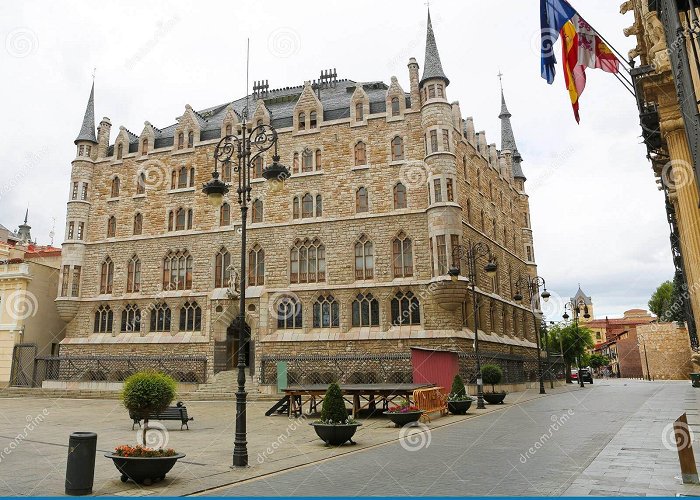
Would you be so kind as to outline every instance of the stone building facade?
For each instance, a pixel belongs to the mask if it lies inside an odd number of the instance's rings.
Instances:
[[[686,328],[674,322],[652,324],[637,326],[637,333],[641,350],[643,377],[647,379],[658,380],[688,380],[690,373],[695,371],[691,359],[693,354]]]
[[[501,148],[488,142],[484,131],[476,131],[473,118],[463,118],[459,102],[448,99],[449,80],[443,70],[429,16],[423,74],[414,58],[408,62],[406,90],[394,76],[388,84],[330,78],[276,90],[258,84],[252,96],[199,111],[187,105],[175,124],[161,129],[147,122],[138,136],[121,126],[112,143],[110,119],[104,118],[94,134],[94,85],[72,163],[61,279],[69,281],[68,293],[58,293],[57,307],[68,324],[60,356],[97,355],[169,356],[196,355],[207,357],[207,374],[231,368],[242,351],[253,373],[260,374],[264,360],[306,356],[355,356],[406,355],[412,346],[448,348],[472,354],[474,320],[465,276],[451,282],[447,269],[459,262],[459,247],[478,240],[488,244],[499,269],[495,280],[480,271],[478,285],[481,349],[511,358],[534,356],[536,346],[530,309],[512,301],[518,276],[537,273],[524,174],[504,97],[501,102]],[[254,166],[248,226],[247,319],[251,341],[237,346],[235,320],[238,304],[229,285],[240,255],[240,214],[235,193],[236,173],[221,172],[234,185],[221,208],[210,207],[200,187],[211,178],[214,148],[224,135],[239,134],[248,109],[247,125],[272,124],[279,134],[279,154],[293,174],[282,186],[265,183],[259,171],[271,161],[271,154]]]

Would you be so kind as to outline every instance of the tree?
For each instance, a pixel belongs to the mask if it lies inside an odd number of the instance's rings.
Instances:
[[[503,372],[500,366],[493,364],[487,364],[481,367],[482,379],[485,384],[490,384],[492,387],[492,392],[495,392],[495,385],[501,382],[503,376]]]
[[[669,280],[659,285],[652,295],[648,303],[649,308],[657,317],[661,321],[669,321],[672,314],[671,309],[674,302],[674,284]]]
[[[588,349],[594,347],[593,332],[589,329],[572,323],[568,325],[555,325],[549,330],[548,339],[548,347],[551,352],[562,352],[566,370],[565,374],[567,383],[571,383],[571,366],[581,361],[580,366],[586,366],[581,358],[586,357]]]
[[[324,397],[321,412],[321,422],[328,424],[344,424],[348,419],[348,415],[342,393],[338,384],[336,383],[331,383],[328,388]]]
[[[592,354],[590,357],[589,363],[592,368],[597,370],[597,369],[601,368],[610,364],[610,359],[603,355],[599,354]]]
[[[142,433],[143,445],[146,446],[146,440],[149,418],[160,413],[165,410],[175,397],[177,384],[173,378],[163,373],[151,371],[141,371],[133,374],[125,380],[122,392],[122,402],[125,408],[133,415],[139,416],[144,420],[144,424]]]

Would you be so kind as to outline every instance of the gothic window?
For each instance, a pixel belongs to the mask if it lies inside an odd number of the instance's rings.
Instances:
[[[317,217],[321,217],[322,215],[322,197],[320,194],[316,195],[316,199],[315,216]]]
[[[166,332],[170,331],[171,325],[171,309],[165,304],[161,303],[156,305],[150,313],[150,331],[155,332]]]
[[[471,202],[470,200],[467,200],[466,208],[467,216],[467,222],[470,224],[472,224]]]
[[[225,130],[225,135],[227,136],[232,135],[232,126],[231,124],[227,124]]]
[[[116,217],[114,216],[110,216],[108,220],[107,229],[107,237],[109,238],[111,237],[115,237],[116,231]]]
[[[280,329],[298,329],[302,328],[302,321],[303,317],[302,310],[302,304],[297,300],[292,297],[285,297],[277,304],[277,317],[278,321],[277,326]]]
[[[407,198],[406,187],[400,182],[395,185],[393,189],[394,207],[396,209],[402,209],[407,208]]]
[[[447,257],[446,240],[445,235],[436,236],[437,257],[438,271],[438,275],[443,275],[447,274]]]
[[[88,183],[84,182],[82,187],[81,200],[87,200],[88,196]]]
[[[489,196],[490,200],[492,200],[494,199],[493,190],[493,185],[492,181],[489,181]]]
[[[216,255],[215,260],[215,288],[224,288],[229,286],[231,271],[229,268],[231,263],[231,258],[230,254],[226,248],[222,247]]]
[[[448,130],[444,130],[442,131],[443,145],[443,150],[446,151],[450,151],[449,134]]]
[[[177,231],[185,229],[186,225],[186,211],[184,208],[180,208],[176,211],[175,220],[175,230]]]
[[[428,97],[431,98],[435,98],[435,86],[436,85],[432,84],[428,86]]]
[[[180,188],[186,188],[188,185],[188,170],[186,166],[182,166],[179,170],[178,175],[178,182],[177,187]]]
[[[356,121],[363,121],[363,115],[364,107],[363,103],[360,102],[355,105],[356,119]]]
[[[318,149],[315,152],[315,170],[317,171],[322,169],[321,155],[321,151],[322,150]]]
[[[136,194],[138,195],[145,194],[146,180],[145,172],[144,174],[143,172],[139,174],[137,181],[136,190]]]
[[[367,164],[366,153],[366,147],[364,142],[360,141],[354,146],[354,154],[355,166],[359,166]]]
[[[131,331],[138,332],[141,330],[141,315],[139,307],[135,304],[129,304],[122,310],[121,321],[121,332],[129,332]]]
[[[193,259],[189,252],[179,250],[177,251],[171,251],[164,257],[163,264],[163,290],[169,291],[174,290],[192,289]]]
[[[440,98],[444,97],[443,85],[441,84],[437,84],[436,87],[436,95],[439,99]]]
[[[299,173],[300,164],[299,166],[299,154],[295,152],[293,156],[293,161],[292,174]]]
[[[412,241],[402,230],[392,242],[394,277],[399,278],[413,276],[412,246]]]
[[[485,217],[484,212],[485,211],[481,210],[481,214],[480,220],[481,224],[481,231],[484,232],[485,230]]]
[[[113,312],[109,305],[100,305],[95,314],[94,329],[94,333],[107,333],[112,332],[113,320]]]
[[[78,195],[78,183],[76,180],[72,185],[71,200],[76,200]]]
[[[300,112],[298,115],[298,126],[299,130],[304,130],[306,127],[305,121],[306,121],[304,112]]]
[[[420,325],[420,307],[418,298],[411,292],[398,292],[391,301],[391,320],[393,325]]]
[[[461,250],[459,242],[459,236],[455,234],[450,235],[451,250],[450,254],[451,260],[451,266],[459,268],[460,266],[459,260],[460,258],[460,252]]]
[[[249,252],[248,267],[248,285],[253,286],[257,286],[264,285],[265,263],[265,257],[264,250],[256,243]]]
[[[365,294],[361,293],[356,296],[352,303],[352,326],[356,327],[379,326],[379,301],[370,293]]]
[[[477,190],[480,191],[481,191],[481,180],[480,169],[477,168],[476,173],[476,180]]]
[[[64,265],[63,268],[62,273],[61,296],[67,296],[68,292],[70,275],[70,265]]]
[[[262,176],[263,164],[263,157],[260,155],[256,157],[255,158],[253,162],[253,169],[251,177],[254,178],[261,178]]]
[[[293,199],[293,205],[292,209],[293,213],[293,219],[297,219],[300,218],[300,198],[296,195]]]
[[[221,166],[221,178],[222,182],[229,183],[231,182],[231,175],[232,171],[231,162],[229,161],[225,161]]]
[[[142,234],[143,224],[143,217],[141,213],[136,213],[134,217],[133,228],[133,234],[136,235],[140,235]]]
[[[454,196],[453,181],[450,177],[446,179],[447,195],[447,201],[454,201]]]
[[[533,255],[532,247],[528,245],[527,247],[526,245],[527,259],[530,263],[531,262],[534,260]]]
[[[83,240],[84,224],[84,222],[80,222],[78,223],[77,234],[77,239],[79,240]]]
[[[113,198],[119,197],[120,191],[120,181],[119,177],[115,177],[112,179],[111,188],[111,192],[110,196]]]
[[[79,296],[80,287],[81,271],[81,266],[73,266],[72,287],[71,294],[74,298]]]
[[[123,145],[121,142],[117,147],[117,157],[116,155],[117,160],[121,160],[123,156]]]
[[[429,238],[429,245],[430,261],[431,275],[435,276],[435,265],[434,267],[435,261],[433,243],[433,242],[432,238]]]
[[[355,278],[359,280],[371,279],[373,278],[374,264],[373,243],[363,234],[355,244]]]
[[[142,144],[142,149],[141,153],[142,155],[146,155],[148,152],[148,141],[147,139],[143,139]]]
[[[67,239],[71,240],[74,236],[74,228],[75,224],[72,220],[68,225],[68,232]]]
[[[141,268],[140,259],[135,255],[128,261],[127,272],[127,287],[126,292],[129,293],[140,292]]]
[[[434,203],[438,203],[443,201],[442,194],[442,188],[441,179],[437,178],[433,180],[433,187]]]
[[[307,148],[305,148],[302,153],[302,172],[309,172],[313,171],[313,155],[312,151]]]
[[[252,203],[252,223],[258,223],[263,221],[263,201],[260,199],[255,199]]]
[[[302,198],[302,202],[301,203],[302,207],[301,214],[302,218],[306,218],[313,217],[313,196],[307,192]]]
[[[391,100],[391,112],[392,116],[399,116],[400,112],[400,107],[399,98],[394,96]]]
[[[430,135],[431,153],[436,152],[438,149],[438,141],[437,130],[432,130],[430,131]]]
[[[313,305],[313,328],[320,328],[339,327],[339,304],[332,295],[320,295]]]
[[[311,129],[315,129],[317,126],[317,114],[315,111],[311,111],[309,115],[310,123],[310,127]]]
[[[321,282],[325,281],[325,247],[318,239],[310,240],[309,239],[296,241],[290,252],[290,279],[291,283],[306,283]]]
[[[190,131],[188,134],[188,142],[187,147],[189,148],[193,148],[194,136],[194,132]]]
[[[227,226],[231,224],[230,217],[231,208],[228,203],[224,202],[220,208],[220,226]]]
[[[397,135],[391,142],[392,157],[392,161],[404,160],[404,152],[403,139]]]
[[[186,301],[180,309],[179,326],[179,331],[188,331],[192,332],[201,330],[201,307],[194,301],[192,302]]]
[[[356,212],[359,213],[368,212],[368,190],[364,187],[359,187],[356,192]]]
[[[84,145],[80,145],[78,148],[78,156],[82,156],[84,155],[84,151],[85,149]]]
[[[495,242],[497,235],[497,222],[495,218],[492,221],[492,232],[494,240]]]
[[[184,148],[184,135],[181,131],[178,135],[178,145],[177,149],[180,150]]]

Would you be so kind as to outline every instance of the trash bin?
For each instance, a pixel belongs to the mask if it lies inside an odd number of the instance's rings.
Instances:
[[[65,491],[66,495],[88,495],[92,493],[94,479],[94,475],[96,452],[97,434],[93,432],[75,432],[70,434],[65,482]]]

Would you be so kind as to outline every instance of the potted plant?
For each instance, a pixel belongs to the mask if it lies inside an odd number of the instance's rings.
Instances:
[[[317,434],[327,445],[334,446],[339,446],[349,441],[351,444],[355,444],[351,439],[357,429],[361,424],[348,415],[340,388],[336,382],[329,385],[324,397],[322,407],[320,420],[311,423]]]
[[[401,400],[398,405],[393,406],[383,413],[394,423],[396,427],[402,427],[405,425],[418,421],[424,413],[417,406],[411,405],[407,400]]]
[[[142,441],[145,445],[149,418],[165,410],[175,397],[176,381],[169,376],[161,373],[147,371],[136,373],[126,379],[122,393],[122,400],[123,404],[130,414],[139,414],[143,419],[144,423],[143,428]],[[162,480],[178,460],[186,456],[171,449],[154,449],[139,445],[134,447],[127,445],[122,445],[117,447],[113,453],[105,454],[105,457],[112,459],[116,467],[121,473],[121,481],[126,482],[129,478],[140,484],[148,485],[156,481]]]
[[[483,397],[489,404],[502,404],[507,393],[505,391],[495,392],[495,385],[501,382],[503,375],[501,367],[494,364],[487,364],[482,367],[482,379],[485,384],[490,384],[492,388],[492,392],[484,392]]]
[[[448,407],[449,412],[455,415],[464,415],[469,409],[474,399],[467,394],[464,382],[459,374],[457,372],[453,380],[450,392],[447,399]]]

